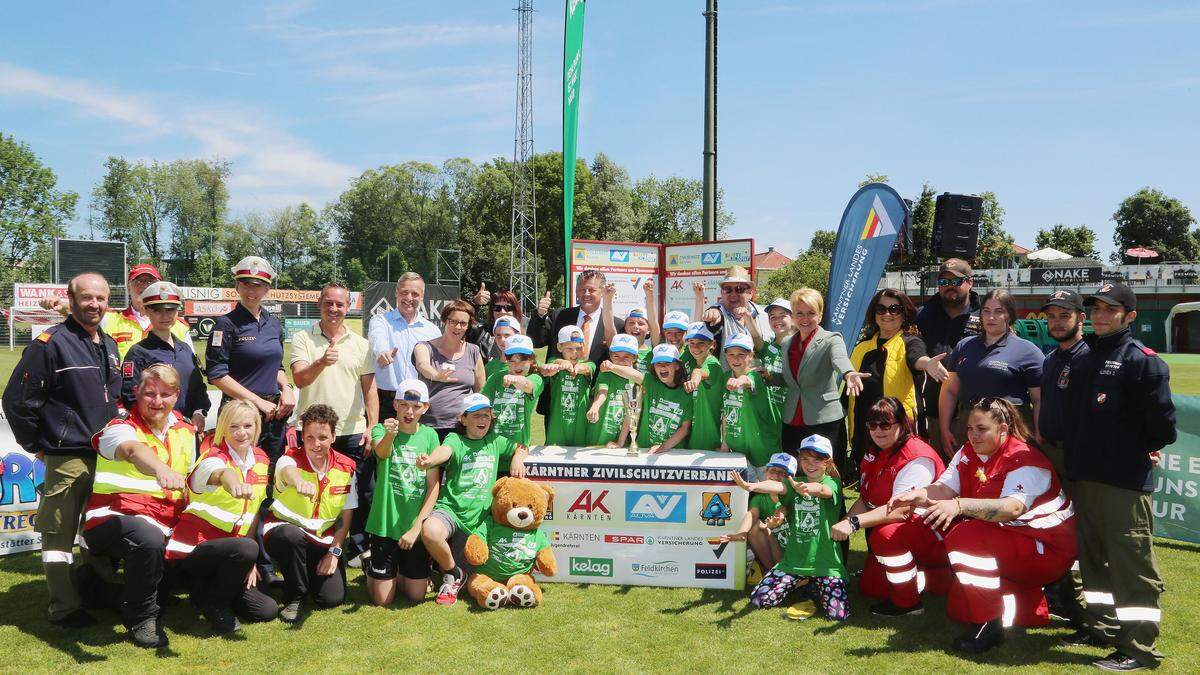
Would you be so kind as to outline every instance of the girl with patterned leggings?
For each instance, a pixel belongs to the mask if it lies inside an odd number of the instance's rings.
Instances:
[[[778,495],[788,527],[788,537],[781,561],[772,568],[752,591],[751,602],[757,607],[774,607],[782,605],[792,592],[797,590],[820,606],[830,620],[841,621],[849,617],[849,599],[844,581],[846,574],[840,545],[831,539],[830,528],[839,518],[842,497],[841,486],[832,462],[832,445],[824,436],[813,435],[803,439],[799,452],[799,462],[805,482],[797,482],[788,475],[783,482],[771,480],[749,483],[739,476],[734,479],[739,486],[750,491]]]

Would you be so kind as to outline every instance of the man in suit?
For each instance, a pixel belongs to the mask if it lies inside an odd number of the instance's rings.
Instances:
[[[539,301],[536,311],[529,321],[527,332],[536,347],[547,347],[546,363],[561,356],[556,343],[558,333],[562,327],[572,325],[580,327],[584,334],[584,357],[597,365],[597,371],[600,362],[607,358],[607,347],[612,336],[606,333],[602,319],[602,299],[606,279],[604,273],[594,270],[586,270],[578,276],[575,286],[575,298],[578,305],[551,311],[551,296],[549,292]],[[538,404],[538,412],[544,415],[549,403],[549,396],[544,392]],[[613,316],[617,333],[624,332],[624,320]]]

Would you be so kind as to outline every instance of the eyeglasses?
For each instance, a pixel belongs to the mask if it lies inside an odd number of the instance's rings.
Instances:
[[[749,286],[741,285],[736,286],[732,285],[722,285],[721,288],[723,292],[729,293],[742,294],[747,292],[751,289]]]
[[[504,311],[511,312],[514,310],[514,306],[510,304],[492,304],[491,307],[493,311]]]
[[[869,421],[865,423],[869,431],[886,431],[897,423],[890,421]]]
[[[883,315],[888,314],[897,316],[903,314],[903,307],[899,304],[886,305],[876,304],[875,311],[876,315]]]
[[[938,279],[937,286],[942,287],[951,286],[956,288],[961,286],[967,279],[955,277],[956,278],[944,278]]]

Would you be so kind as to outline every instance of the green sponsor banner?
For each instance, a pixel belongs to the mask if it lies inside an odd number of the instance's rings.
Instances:
[[[563,198],[564,291],[569,294],[570,282],[571,243],[573,228],[573,212],[575,185],[575,175],[578,133],[578,122],[585,0],[565,0],[563,83]],[[565,299],[568,305],[572,303],[569,297]]]
[[[1155,518],[1155,535],[1171,539],[1200,543],[1200,397],[1179,395],[1174,395],[1172,399],[1176,408],[1177,420],[1177,441],[1163,450],[1161,461],[1155,472],[1155,490],[1153,496],[1153,510]]]

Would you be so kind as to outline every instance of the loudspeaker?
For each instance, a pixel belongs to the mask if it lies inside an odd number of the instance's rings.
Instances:
[[[936,198],[933,240],[933,255],[939,257],[958,257],[970,261],[976,256],[978,244],[982,200],[979,196],[944,193]]]

